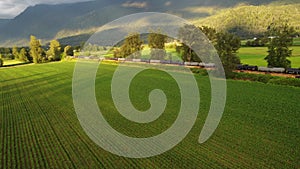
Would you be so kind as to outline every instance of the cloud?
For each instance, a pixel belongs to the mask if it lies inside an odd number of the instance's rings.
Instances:
[[[167,1],[165,4],[165,6],[169,6],[173,4],[172,3],[171,1]]]
[[[32,5],[41,4],[41,3],[44,4],[57,4],[68,3],[72,3],[81,2],[92,1],[90,0],[24,0],[27,1],[28,4]]]
[[[80,2],[91,1],[89,0],[1,0],[0,3],[0,18],[7,18],[5,19],[13,18],[18,15],[23,11],[29,6],[32,6],[38,4],[52,4],[71,3]]]
[[[122,4],[123,7],[127,7],[142,8],[146,8],[148,6],[147,2],[130,2],[128,1]]]
[[[23,0],[1,0],[0,3],[0,18],[12,18],[14,17],[25,9],[29,5]]]

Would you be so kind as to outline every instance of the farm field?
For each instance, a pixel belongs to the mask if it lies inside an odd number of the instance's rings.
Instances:
[[[267,56],[267,47],[243,47],[238,51],[238,55],[240,58],[242,63],[245,64],[261,66],[267,66],[267,62],[263,59]],[[294,46],[290,48],[293,50],[293,54],[292,57],[288,58],[292,63],[292,67],[296,68],[300,68],[300,46]]]
[[[300,38],[295,38],[293,42],[293,45],[298,46],[300,46]]]
[[[195,75],[199,87],[201,98],[199,115],[194,127],[185,139],[173,149],[159,156],[143,159],[130,159],[117,156],[105,151],[90,140],[81,127],[73,107],[72,92],[72,78],[75,62],[60,62],[38,65],[29,65],[11,68],[0,68],[0,168],[299,168],[300,152],[299,102],[300,88],[272,85],[253,82],[228,80],[228,94],[226,108],[220,124],[213,136],[205,144],[198,144],[198,138],[208,112],[210,104],[210,90],[209,79],[204,76]],[[116,64],[102,64],[97,74],[96,83],[96,94],[98,103],[105,118],[116,130],[130,136],[145,137],[156,135],[169,128],[176,118],[179,107],[180,99],[170,99],[180,96],[176,82],[165,73],[157,70],[148,70],[139,75],[132,81],[131,90],[132,102],[139,110],[145,110],[150,107],[148,100],[149,91],[158,88],[162,89],[169,99],[165,112],[158,120],[146,125],[129,122],[118,113],[111,98],[110,89],[111,80]]]
[[[11,60],[4,60],[4,66],[14,65],[23,64],[24,62],[23,61]]]

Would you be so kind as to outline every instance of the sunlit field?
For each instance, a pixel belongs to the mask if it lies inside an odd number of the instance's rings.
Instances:
[[[267,62],[263,59],[268,55],[267,50],[268,50],[267,47],[243,47],[239,49],[238,55],[240,58],[242,63],[245,64],[261,66],[267,66]],[[287,58],[291,61],[292,64],[292,67],[299,68],[300,68],[300,46],[293,46],[292,48],[291,46],[292,53],[292,57]]]
[[[60,62],[38,65],[29,65],[11,68],[0,68],[0,75],[0,162],[1,168],[299,168],[299,150],[300,134],[299,121],[300,117],[299,108],[299,102],[300,88],[273,85],[254,82],[228,80],[228,92],[226,108],[220,124],[213,136],[205,144],[199,144],[198,139],[210,106],[210,90],[209,79],[205,76],[195,75],[200,90],[201,100],[198,118],[194,127],[185,139],[173,149],[158,156],[144,159],[131,159],[117,156],[105,151],[90,140],[81,127],[73,107],[72,90],[72,78],[75,62]],[[168,99],[168,104],[164,113],[159,119],[151,123],[142,125],[128,121],[118,113],[112,101],[110,86],[113,74],[117,64],[101,64],[97,74],[96,83],[96,94],[99,106],[105,118],[116,130],[129,136],[140,137],[148,137],[159,134],[171,126],[178,114],[180,99],[180,93],[174,79],[164,72],[157,70],[147,70],[137,76],[132,82],[130,91],[132,102],[138,110],[147,110],[150,106],[148,96],[150,91],[158,88],[164,91]]]

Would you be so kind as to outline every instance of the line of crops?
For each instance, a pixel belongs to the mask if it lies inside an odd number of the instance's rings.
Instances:
[[[223,118],[218,128],[210,140],[203,144],[198,144],[198,138],[208,112],[210,104],[210,94],[209,79],[204,76],[196,76],[200,91],[201,99],[199,115],[194,127],[187,137],[178,145],[171,150],[158,156],[145,159],[131,159],[117,156],[105,151],[90,140],[81,127],[73,107],[72,92],[72,78],[74,63],[70,62],[64,62],[39,65],[32,65],[0,69],[0,168],[215,168],[219,167],[226,168],[238,167],[243,168],[299,168],[300,154],[299,104],[300,88],[281,86],[252,82],[228,81],[228,98]],[[174,80],[164,72],[152,70],[146,71],[138,76],[132,81],[131,92],[132,101],[135,107],[141,110],[147,110],[150,105],[148,101],[149,91],[159,88],[165,91],[168,101],[165,113],[157,120],[149,124],[144,125],[130,122],[118,113],[112,101],[110,90],[111,80],[115,65],[103,64],[97,74],[96,83],[96,94],[100,108],[108,122],[118,131],[133,137],[147,137],[159,134],[169,128],[177,117],[180,100],[176,99],[180,94]]]

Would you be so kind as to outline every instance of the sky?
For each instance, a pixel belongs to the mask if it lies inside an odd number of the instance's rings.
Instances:
[[[81,2],[86,1],[90,1],[88,0],[0,0],[0,19],[11,19],[18,15],[26,9],[27,7],[32,6],[43,3],[44,4],[53,4],[68,3]]]

